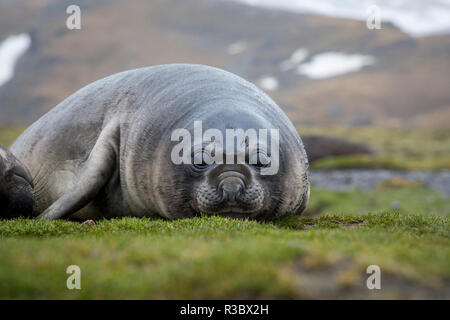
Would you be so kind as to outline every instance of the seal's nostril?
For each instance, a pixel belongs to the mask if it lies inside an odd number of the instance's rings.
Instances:
[[[230,188],[224,187],[223,190],[224,194],[226,194],[228,199],[233,200],[239,195],[240,195],[242,190],[242,186],[241,185],[237,185]]]
[[[233,177],[227,177],[220,182],[219,187],[218,189],[222,192],[224,199],[229,200],[235,200],[242,192],[244,188],[244,183],[241,178]]]

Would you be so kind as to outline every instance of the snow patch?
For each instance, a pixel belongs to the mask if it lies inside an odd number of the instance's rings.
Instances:
[[[290,70],[294,68],[300,63],[305,60],[308,55],[308,50],[303,48],[299,48],[292,54],[290,58],[284,61],[280,64],[280,67],[281,71],[286,71]]]
[[[372,4],[380,7],[381,22],[391,22],[405,32],[413,36],[425,36],[431,34],[450,33],[450,0],[342,0],[338,1],[334,0],[234,0],[227,0],[243,3],[254,6],[259,6],[274,9],[279,9],[302,13],[309,13],[335,17],[352,19],[366,21],[369,15],[367,10]]]
[[[27,34],[20,34],[18,35],[10,36],[0,43],[0,86],[1,86],[13,78],[14,74],[14,70],[18,59],[27,51],[31,44],[31,37]]]
[[[297,69],[297,73],[313,79],[323,79],[351,72],[358,71],[364,67],[373,64],[376,60],[371,56],[356,54],[348,54],[337,52],[324,52],[316,55],[312,57],[311,61],[300,65]]]
[[[257,82],[260,87],[265,90],[272,91],[277,90],[279,87],[279,83],[277,79],[275,77],[267,75],[268,76],[264,76],[257,81],[259,82]]]
[[[247,42],[243,41],[238,41],[228,46],[227,52],[231,55],[235,55],[240,53],[246,50],[248,46]]]

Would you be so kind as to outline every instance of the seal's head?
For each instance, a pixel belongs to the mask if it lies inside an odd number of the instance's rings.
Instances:
[[[33,192],[33,186],[31,177],[28,171],[11,152],[1,146],[0,147],[0,218],[11,218],[21,216],[27,217],[32,216],[36,204]]]
[[[127,121],[127,127],[132,130],[120,139],[124,142],[121,183],[131,209],[143,215],[158,215],[171,219],[186,218],[202,214],[266,220],[271,220],[289,214],[301,214],[305,208],[309,197],[308,160],[301,140],[294,126],[275,102],[253,84],[231,73],[215,68],[204,66],[175,65],[172,73],[163,68],[157,82],[159,86],[151,100],[138,102],[141,108],[152,112],[142,112]]]
[[[172,141],[181,141],[170,149],[161,152],[159,166],[163,175],[153,172],[157,185],[168,185],[172,187],[158,190],[156,196],[164,207],[164,215],[169,218],[184,218],[189,211],[191,216],[202,214],[262,220],[272,220],[288,214],[300,214],[305,208],[309,197],[308,164],[301,141],[297,133],[285,127],[276,125],[257,115],[240,111],[238,115],[228,110],[222,114],[214,114],[200,121],[193,121],[184,129],[172,136]],[[196,141],[195,136],[204,137],[201,141]],[[171,153],[171,159],[166,158]]]
[[[219,215],[233,217],[271,220],[287,214],[301,213],[306,206],[309,189],[307,182],[307,167],[298,144],[290,139],[288,132],[272,122],[253,113],[248,113],[241,110],[239,115],[227,112],[206,121],[207,127],[202,129],[206,135],[201,150],[194,145],[191,164],[184,170],[198,177],[193,185],[191,205],[195,211],[209,215]],[[210,140],[209,129],[217,130],[217,135]]]

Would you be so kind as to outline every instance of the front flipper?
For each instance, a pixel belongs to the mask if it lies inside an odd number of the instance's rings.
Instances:
[[[104,128],[97,141],[88,158],[81,169],[76,183],[74,188],[54,202],[51,206],[38,216],[39,219],[56,219],[67,218],[94,200],[99,191],[104,187],[113,174],[116,167],[116,151],[119,139],[119,126],[112,124]]]

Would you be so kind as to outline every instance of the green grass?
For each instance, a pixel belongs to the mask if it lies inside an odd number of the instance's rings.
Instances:
[[[338,291],[356,292],[358,297],[367,297],[370,292],[364,286],[365,270],[368,265],[379,264],[384,275],[400,279],[405,283],[412,282],[439,292],[450,278],[450,260],[449,219],[445,217],[385,213],[351,216],[327,215],[317,218],[288,217],[274,223],[263,223],[214,217],[206,217],[173,221],[128,218],[98,221],[94,227],[66,221],[45,221],[18,219],[0,222],[0,298],[113,298],[297,298],[320,297],[321,293],[312,296],[302,279],[307,279],[310,270],[325,270],[324,278]],[[81,290],[67,290],[65,269],[72,264],[80,266],[82,274]],[[379,297],[402,296],[401,291],[380,292]]]
[[[450,215],[450,198],[438,192],[429,189],[419,184],[415,185],[399,187],[391,186],[381,183],[375,190],[367,191],[356,190],[342,191],[323,190],[312,187],[311,195],[306,214],[331,213],[342,215],[355,215],[370,212],[379,213],[381,212],[394,211],[404,214],[441,215]]]
[[[375,154],[367,156],[360,156],[360,155],[329,158],[320,160],[313,164],[312,169],[368,168],[385,168],[390,169],[425,170],[429,169],[433,170],[450,168],[450,129],[444,129],[440,128],[432,129],[413,129],[370,127],[310,127],[307,126],[298,128],[301,135],[308,134],[318,134],[344,138],[356,142],[364,143],[374,150]]]
[[[0,145],[7,147],[25,130],[25,127],[21,127],[17,126],[18,127],[0,127]]]

